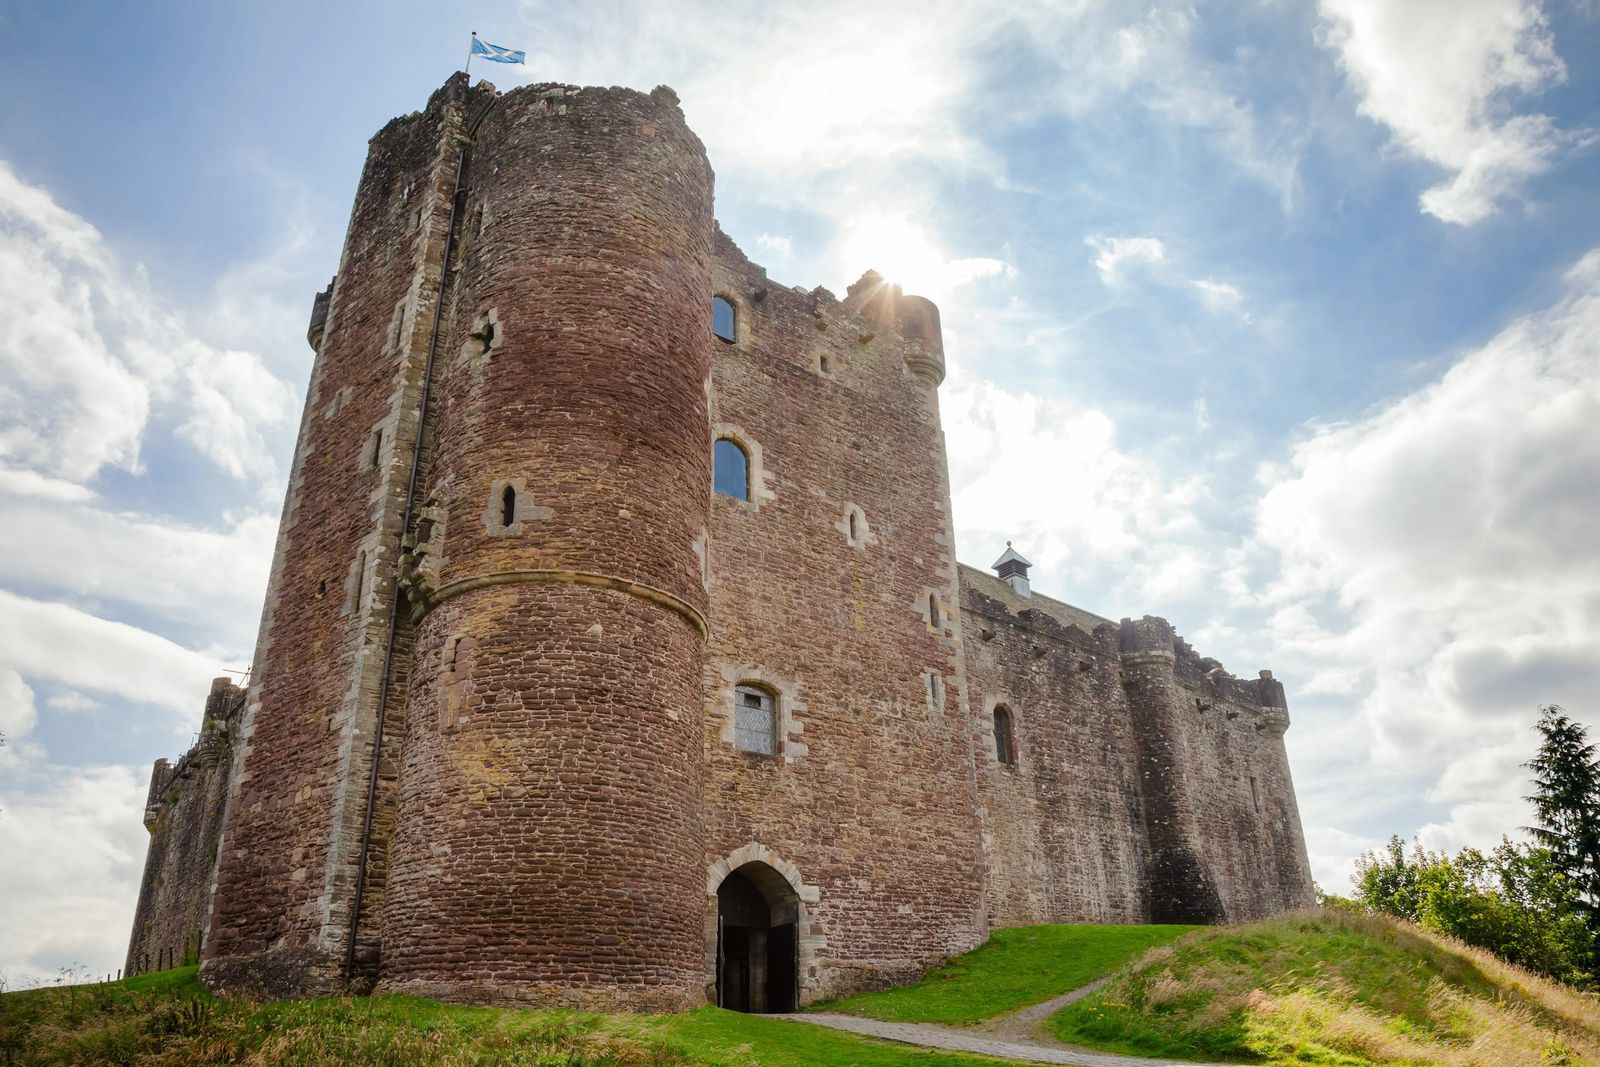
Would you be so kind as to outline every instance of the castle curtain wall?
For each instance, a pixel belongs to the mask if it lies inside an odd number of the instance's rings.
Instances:
[[[1041,601],[1020,598],[996,578],[962,567],[962,602],[973,738],[983,810],[989,913],[995,925],[1010,926],[1044,922],[1142,922],[1149,914],[1145,807],[1139,785],[1138,736],[1124,689],[1116,634],[1107,623],[1092,632],[1047,613]],[[998,704],[1011,712],[1016,754],[1014,766],[1000,761],[993,738],[993,711]]]
[[[245,693],[226,678],[217,678],[208,696],[197,743],[174,764],[162,758],[154,766],[143,822],[151,834],[124,972],[130,975],[198,961],[213,871],[219,846],[231,767],[231,748],[236,736]]]

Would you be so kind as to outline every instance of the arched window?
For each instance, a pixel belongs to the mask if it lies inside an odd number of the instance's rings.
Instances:
[[[853,542],[859,540],[859,522],[858,515],[853,509],[849,514],[848,524],[849,534],[849,539]]]
[[[501,504],[501,526],[510,527],[515,522],[516,504],[516,490],[510,485],[506,485],[502,493]]]
[[[735,747],[741,750],[767,755],[777,755],[777,699],[770,691],[752,684],[742,684],[735,687],[735,721],[734,739]]]
[[[715,336],[728,344],[736,341],[736,309],[732,302],[721,296],[715,296],[713,301],[712,329]]]
[[[749,457],[741,445],[729,438],[720,438],[715,442],[713,457],[715,491],[739,500],[749,500]]]
[[[1009,709],[1003,705],[996,705],[993,714],[993,730],[997,759],[1002,765],[1015,766],[1017,759],[1017,749],[1014,728],[1013,717]]]

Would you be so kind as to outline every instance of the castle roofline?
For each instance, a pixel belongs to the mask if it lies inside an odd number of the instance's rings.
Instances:
[[[1036,593],[1026,597],[1019,595],[1006,581],[984,570],[958,562],[959,578],[962,584],[967,585],[1005,605],[1014,612],[1034,610],[1049,616],[1064,625],[1074,625],[1088,633],[1100,626],[1116,626],[1115,621],[1056,599]]]

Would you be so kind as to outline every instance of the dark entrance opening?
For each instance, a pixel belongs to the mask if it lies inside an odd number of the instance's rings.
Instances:
[[[797,929],[800,902],[787,880],[766,863],[751,862],[731,873],[718,888],[717,998],[719,1006],[740,1012],[777,1013],[794,1011],[797,1005],[798,972]]]

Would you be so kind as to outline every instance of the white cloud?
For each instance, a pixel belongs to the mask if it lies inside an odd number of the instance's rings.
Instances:
[[[940,392],[954,504],[963,543],[963,559],[991,558],[1006,540],[1014,540],[1040,568],[1042,591],[1065,574],[1069,559],[1075,565],[1123,569],[1163,586],[1179,584],[1177,572],[1163,569],[1162,546],[1194,533],[1192,506],[1200,488],[1193,482],[1169,483],[1154,466],[1119,449],[1114,422],[1101,411],[1078,408],[1032,394],[1015,394],[987,381],[972,381],[953,374]],[[1180,568],[1197,561],[1191,556],[1183,558]]]
[[[1097,252],[1093,262],[1100,280],[1107,287],[1118,288],[1141,276],[1158,285],[1185,288],[1193,292],[1208,312],[1237,318],[1248,325],[1254,318],[1244,310],[1246,295],[1238,286],[1211,278],[1188,277],[1171,261],[1166,244],[1159,238],[1151,236],[1129,236],[1121,237],[1093,234],[1085,237],[1085,244]]]
[[[1286,209],[1294,203],[1299,183],[1299,165],[1306,137],[1302,121],[1292,117],[1264,118],[1231,86],[1241,75],[1237,63],[1217,63],[1205,57],[1194,41],[1200,20],[1193,4],[1185,2],[1144,4],[1061,2],[1013,6],[1016,20],[1039,55],[1059,69],[1052,94],[1045,94],[1048,105],[1080,120],[1121,106],[1141,109],[1164,129],[1196,131],[1209,139],[1218,161],[1275,191]]]
[[[196,339],[181,317],[153,295],[139,271],[119,264],[93,226],[57,205],[47,192],[24,182],[0,160],[0,307],[0,424],[0,459],[54,478],[84,483],[106,464],[137,472],[142,437],[153,414],[168,414],[179,423],[179,434],[230,474],[273,480],[277,476],[264,434],[293,424],[295,390],[269,372],[254,353],[220,351]]]
[[[1248,323],[1250,316],[1242,311],[1245,300],[1245,293],[1235,285],[1211,279],[1191,279],[1190,284],[1199,295],[1202,303],[1212,312],[1237,315]]]
[[[53,694],[46,699],[47,706],[53,710],[74,713],[97,711],[102,707],[100,703],[80,693],[70,690],[65,690]]]
[[[1537,744],[1529,729],[1539,704],[1560,702],[1597,724],[1586,702],[1600,686],[1600,377],[1600,249],[1569,271],[1563,293],[1549,307],[1511,323],[1481,348],[1464,356],[1438,381],[1358,421],[1324,428],[1298,447],[1286,468],[1269,470],[1255,535],[1280,569],[1262,601],[1274,611],[1270,634],[1305,673],[1346,684],[1359,707],[1357,744],[1375,763],[1433,776],[1429,800],[1449,809],[1425,830],[1427,842],[1488,844],[1526,820],[1520,764]]]
[[[786,258],[792,254],[792,238],[786,235],[775,235],[767,233],[762,233],[756,237],[756,245],[768,252],[783,258]]]
[[[6,553],[0,554],[0,582],[31,589],[46,589],[76,598],[130,605],[180,624],[205,628],[214,642],[237,649],[247,649],[253,640],[275,541],[277,518],[254,513],[220,529],[203,529],[135,513],[113,511],[89,501],[68,503],[8,494],[4,480],[0,478],[0,501],[14,532]]]
[[[525,31],[533,44],[528,68],[493,72],[500,78],[549,77],[586,84],[671,84],[679,93],[691,125],[704,140],[720,181],[734,182],[749,198],[809,212],[833,230],[834,244],[807,241],[814,254],[794,266],[837,286],[858,278],[866,262],[834,274],[837,246],[849,238],[849,222],[869,213],[940,218],[935,175],[984,176],[1002,188],[1017,189],[991,144],[995,129],[1100,115],[1119,106],[1136,109],[1158,129],[1199,135],[1219,162],[1271,187],[1286,205],[1293,200],[1306,125],[1297,117],[1265,122],[1231,85],[1241,80],[1235,63],[1210,59],[1196,41],[1199,19],[1188,0],[1143,4],[1113,0],[1050,0],[1022,5],[995,0],[892,0],[866,5],[847,0],[824,0],[801,9],[782,5],[733,6],[700,0],[671,5],[613,0],[578,7],[524,2]],[[1043,71],[1024,91],[1012,86],[1008,66],[1023,63]]]
[[[1492,215],[1506,198],[1518,194],[1530,178],[1547,171],[1569,139],[1546,114],[1513,114],[1514,102],[1564,80],[1566,74],[1539,0],[1320,0],[1322,42],[1334,51],[1361,97],[1360,112],[1389,128],[1396,143],[1407,152],[1450,171],[1450,177],[1421,194],[1421,209],[1449,223],[1470,224]]]
[[[52,979],[59,969],[81,963],[92,973],[115,972],[125,957],[148,835],[140,821],[147,787],[142,775],[125,766],[71,768],[42,764],[0,779],[0,895],[0,945],[5,945],[6,980],[23,986]]]
[[[16,760],[19,745],[33,730],[38,720],[33,691],[16,671],[0,669],[0,735],[6,747],[0,748],[0,767]]]
[[[101,619],[66,605],[39,601],[0,590],[0,670],[13,670],[27,678],[44,679],[70,687],[157,706],[169,713],[174,732],[187,732],[197,720],[211,679],[220,676],[225,665],[211,652],[188,650],[165,638],[130,625]]]
[[[1163,263],[1166,258],[1165,244],[1158,238],[1146,236],[1118,237],[1097,235],[1090,235],[1085,238],[1085,243],[1097,252],[1094,264],[1101,280],[1106,286],[1113,286],[1125,279],[1124,266],[1154,265]]]

